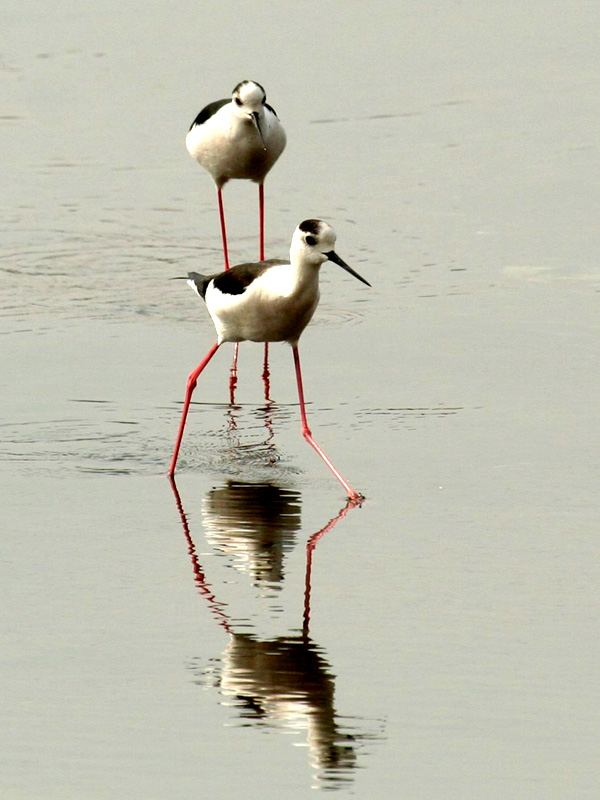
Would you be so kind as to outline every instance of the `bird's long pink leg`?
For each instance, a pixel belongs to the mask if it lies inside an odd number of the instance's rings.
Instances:
[[[305,439],[324,461],[330,470],[345,489],[350,500],[359,502],[363,500],[363,496],[354,490],[347,482],[335,467],[313,438],[307,422],[299,354],[297,345],[292,345],[299,398],[302,426],[302,432]]]
[[[259,188],[259,261],[265,261],[265,255],[264,217],[264,184],[260,183]],[[269,374],[268,359],[269,347],[268,342],[265,342],[264,351],[264,360],[263,379],[265,390],[265,400],[270,400],[270,389]]]
[[[259,261],[265,261],[265,248],[264,225],[264,184],[260,183],[259,186]]]
[[[234,346],[234,352],[232,364],[230,371],[229,391],[230,393],[230,404],[235,406],[235,392],[237,385],[237,369],[238,359],[239,343],[236,342]]]
[[[264,357],[263,366],[263,371],[262,375],[264,386],[264,397],[266,402],[269,403],[271,402],[270,391],[270,373],[268,359],[268,343],[265,343]]]
[[[171,478],[174,475],[178,456],[184,431],[187,416],[191,399],[198,377],[203,370],[214,355],[220,345],[216,341],[202,361],[189,375],[186,384],[186,389],[181,419],[171,462],[168,473]]]
[[[230,399],[230,405],[233,406],[235,405],[235,393],[237,385],[237,369],[238,353],[239,343],[235,343],[234,350],[234,354],[232,364],[230,371],[229,391]]]
[[[226,272],[230,268],[228,253],[228,246],[225,219],[222,192],[221,188],[217,187],[218,204],[224,257],[224,268]],[[235,401],[235,390],[237,383],[237,369],[239,345],[237,342],[234,347],[234,353],[232,365],[230,372],[230,401],[232,405]]]
[[[229,264],[228,249],[227,237],[223,204],[222,191],[220,187],[217,187],[217,192],[219,212],[221,230],[224,260],[224,266],[225,270],[229,270],[230,266]]]

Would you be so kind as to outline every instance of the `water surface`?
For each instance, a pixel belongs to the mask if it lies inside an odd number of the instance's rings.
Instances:
[[[51,8],[9,2],[1,67],[5,86],[0,321],[1,467],[4,520],[2,678],[6,699],[3,721],[1,796],[17,800],[198,797],[302,798],[319,790],[360,797],[461,798],[596,798],[598,779],[597,663],[598,383],[598,182],[597,8],[564,0],[544,4],[458,3],[426,8],[416,2],[334,5],[226,2],[209,11],[188,2],[81,7],[64,0]],[[368,497],[362,508],[346,508],[343,492],[301,437],[291,355],[286,345],[271,348],[271,403],[264,403],[261,347],[242,346],[236,406],[228,405],[229,351],[224,347],[198,382],[174,491],[166,476],[186,376],[212,343],[213,328],[200,301],[174,276],[220,268],[220,239],[213,187],[183,148],[184,132],[204,103],[225,95],[243,77],[261,81],[288,131],[288,148],[266,182],[268,255],[285,256],[294,227],[305,217],[325,217],[338,231],[337,252],[374,285],[370,291],[330,264],[322,269],[322,303],[301,343],[309,419],[315,436],[352,484]],[[257,257],[256,187],[239,182],[224,189],[233,262]]]

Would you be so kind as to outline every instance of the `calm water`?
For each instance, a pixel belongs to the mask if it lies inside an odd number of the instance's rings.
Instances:
[[[599,776],[597,558],[599,450],[598,378],[600,190],[597,5],[564,0],[545,3],[356,4],[225,2],[209,11],[192,2],[80,5],[64,0],[50,7],[9,1],[3,51],[3,183],[0,316],[1,458],[3,518],[1,680],[4,690],[0,794],[10,800],[301,798],[325,789],[343,796],[450,800],[596,798]],[[271,348],[271,405],[263,401],[260,346],[242,345],[237,405],[228,406],[229,351],[224,347],[198,383],[175,487],[166,478],[186,376],[212,342],[213,328],[200,301],[172,276],[220,268],[220,241],[213,185],[185,151],[182,138],[198,110],[245,78],[260,80],[288,131],[288,148],[266,183],[268,254],[285,257],[294,228],[304,217],[324,217],[336,227],[339,254],[374,285],[370,291],[331,264],[322,268],[322,304],[301,343],[312,431],[351,483],[368,497],[362,508],[346,508],[342,490],[300,436],[291,354],[285,345]],[[257,257],[256,187],[238,181],[224,190],[233,261]]]

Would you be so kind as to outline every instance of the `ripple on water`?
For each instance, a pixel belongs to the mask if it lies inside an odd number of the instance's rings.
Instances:
[[[5,423],[0,426],[0,462],[20,466],[26,471],[55,470],[58,463],[67,476],[71,472],[125,474],[160,474],[165,473],[172,450],[180,406],[175,404],[167,409],[144,407],[129,408],[130,419],[118,404],[108,401],[72,401],[77,413],[17,423]],[[194,424],[188,427],[178,466],[180,470],[200,471],[226,475],[245,476],[252,480],[280,478],[297,474],[298,469],[286,463],[288,456],[277,446],[277,430],[288,426],[291,416],[296,414],[295,406],[230,406],[218,404],[192,404]]]
[[[27,246],[5,249],[0,258],[0,272],[3,276],[3,292],[0,301],[0,316],[15,319],[47,314],[50,308],[53,315],[66,319],[102,319],[122,321],[132,320],[140,314],[158,319],[183,320],[189,316],[189,307],[177,282],[170,283],[170,279],[198,266],[198,254],[203,254],[205,272],[221,269],[221,245],[200,247],[196,244],[172,244],[171,240],[146,231],[133,228],[126,233],[113,231],[110,236],[97,234],[77,235],[63,231],[48,232],[43,241],[36,242],[33,234],[29,237]]]
[[[440,405],[429,407],[396,407],[360,409],[354,416],[354,425],[363,426],[381,425],[382,419],[388,428],[394,429],[407,428],[414,429],[419,422],[434,418],[443,418],[455,416],[465,409],[461,407],[456,407]]]
[[[266,407],[246,406],[218,406],[222,411],[222,422],[219,428],[214,428],[214,416],[212,430],[209,425],[202,427],[201,434],[187,436],[185,446],[180,456],[179,468],[207,470],[216,474],[240,476],[252,476],[254,480],[296,475],[299,470],[287,462],[288,458],[278,445],[277,430],[289,426],[291,418],[297,414],[295,406],[285,406],[272,404]]]
[[[366,313],[360,309],[355,307],[336,308],[330,307],[321,303],[311,323],[311,326],[351,325],[360,323],[365,317]]]

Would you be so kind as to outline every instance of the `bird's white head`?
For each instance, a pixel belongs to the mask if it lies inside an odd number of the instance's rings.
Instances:
[[[234,89],[232,93],[232,102],[235,113],[241,116],[262,112],[266,101],[266,94],[264,88],[259,84],[253,81],[246,80],[239,83]]]
[[[332,227],[322,220],[308,219],[300,223],[293,235],[291,247],[291,255],[292,261],[298,259],[319,268],[326,261],[332,261],[340,266],[359,280],[369,286],[371,285],[343,261],[336,253],[334,249],[336,240],[336,235]]]
[[[255,127],[259,135],[263,145],[266,148],[260,124],[264,117],[264,111],[266,100],[266,94],[264,88],[259,84],[253,81],[246,80],[239,83],[234,89],[232,95],[232,113],[239,119],[252,123]]]
[[[291,247],[291,253],[301,255],[303,261],[319,266],[328,260],[328,253],[335,250],[336,235],[332,227],[322,220],[309,219],[301,222],[294,232]]]

